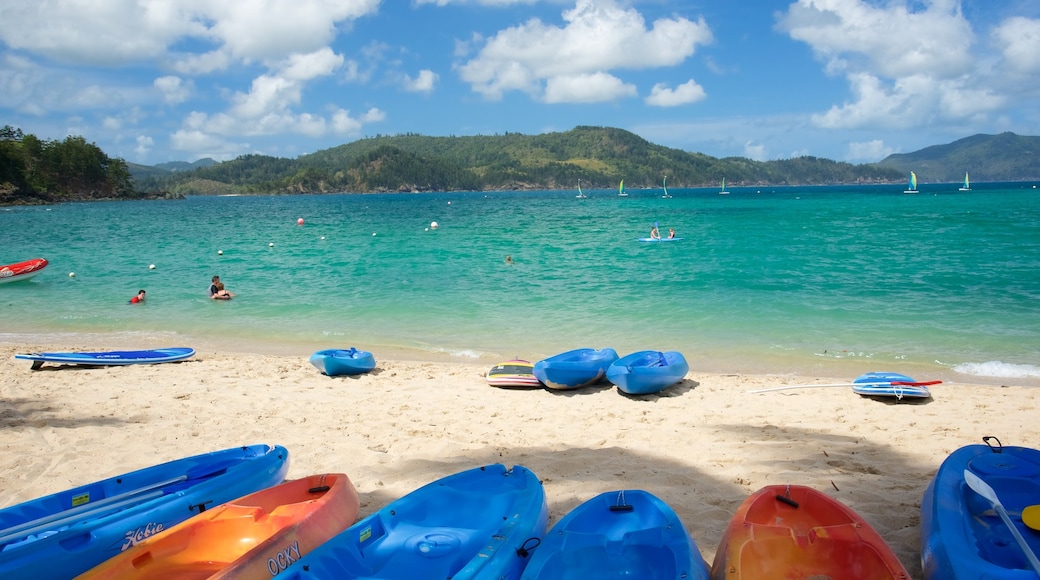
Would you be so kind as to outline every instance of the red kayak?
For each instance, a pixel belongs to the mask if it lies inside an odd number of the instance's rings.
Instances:
[[[36,258],[17,263],[0,266],[0,284],[5,283],[30,279],[41,271],[48,265],[48,260],[41,258]]]

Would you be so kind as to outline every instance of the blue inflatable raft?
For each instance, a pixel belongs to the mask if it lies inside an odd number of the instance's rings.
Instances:
[[[205,454],[164,463],[36,499],[0,510],[0,578],[67,579],[75,577],[146,538],[175,525],[202,511],[283,481],[288,469],[288,451],[282,446],[254,445]]]

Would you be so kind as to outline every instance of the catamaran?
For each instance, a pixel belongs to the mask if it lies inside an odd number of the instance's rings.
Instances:
[[[629,194],[625,192],[624,187],[624,180],[622,179],[619,184],[619,191],[618,196],[621,197],[627,197],[628,195]]]
[[[911,170],[909,180],[909,186],[907,190],[903,190],[905,194],[918,194],[917,183],[917,178],[915,173]]]
[[[726,190],[726,181],[723,177],[722,182],[721,190],[719,191],[719,195],[728,195],[730,192]]]
[[[577,185],[578,187],[578,193],[575,197],[580,199],[584,199],[588,197],[582,192],[580,185],[580,178]]]
[[[663,186],[664,192],[662,196],[662,198],[672,198],[673,196],[668,193],[667,186],[666,187],[667,176],[665,176],[663,180]]]
[[[971,189],[969,181],[968,173],[966,172],[965,174],[963,186],[959,187],[959,191],[971,191]]]

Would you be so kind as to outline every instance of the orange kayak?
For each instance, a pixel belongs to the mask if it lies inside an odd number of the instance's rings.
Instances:
[[[891,579],[908,580],[910,576],[888,545],[862,517],[840,502],[814,489],[802,486],[773,485],[762,488],[744,501],[729,524],[717,551],[711,571],[712,580],[824,580]]]
[[[291,481],[247,495],[201,513],[143,541],[76,578],[83,579],[143,578],[154,579],[248,578],[268,579],[289,567],[304,555],[354,523],[359,513],[359,495],[346,474],[322,474]]]

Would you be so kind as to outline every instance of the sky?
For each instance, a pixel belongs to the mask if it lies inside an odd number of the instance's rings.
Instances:
[[[808,155],[861,164],[982,133],[1040,134],[1040,0],[394,0],[4,0],[0,5],[0,122],[49,141],[80,135],[110,156],[145,165],[210,158],[222,161],[250,153],[292,158],[368,137],[409,133],[433,136],[532,134],[566,131],[582,124],[626,129],[655,144],[718,157],[741,156],[763,161]]]

